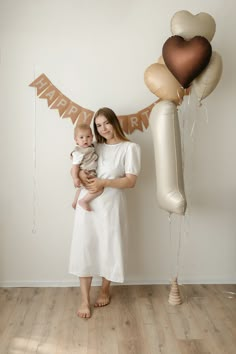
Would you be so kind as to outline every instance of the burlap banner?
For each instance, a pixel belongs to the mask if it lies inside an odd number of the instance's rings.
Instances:
[[[47,100],[48,107],[51,109],[57,109],[60,117],[65,118],[70,118],[73,124],[77,121],[78,122],[85,122],[90,124],[94,114],[94,112],[81,106],[78,104],[72,101],[57,89],[51,82],[44,73],[42,74],[32,82],[28,85],[36,88],[37,96]],[[128,134],[132,134],[136,129],[142,131],[148,128],[149,122],[148,118],[152,108],[156,102],[138,112],[133,114],[118,116],[118,118],[125,133]]]

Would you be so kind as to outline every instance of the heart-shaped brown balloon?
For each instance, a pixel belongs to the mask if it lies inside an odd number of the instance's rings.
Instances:
[[[180,36],[171,36],[164,44],[162,50],[162,54],[166,65],[171,72],[184,88],[187,88],[194,79],[205,69],[209,62],[212,54],[212,49],[211,45],[207,39],[201,36],[196,36],[190,40],[186,41],[185,39]]]

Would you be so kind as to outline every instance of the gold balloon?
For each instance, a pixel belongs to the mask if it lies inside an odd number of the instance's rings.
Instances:
[[[153,94],[162,99],[167,100],[173,101],[177,104],[181,104],[184,94],[184,90],[181,86],[181,84],[177,81],[173,75],[165,65],[161,63],[154,63],[148,67],[145,71],[144,76],[144,80],[146,85]]]

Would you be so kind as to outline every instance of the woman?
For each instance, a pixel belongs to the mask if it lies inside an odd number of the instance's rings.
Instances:
[[[140,149],[138,145],[129,141],[125,136],[122,130],[118,119],[114,112],[108,108],[101,108],[95,114],[93,122],[94,131],[97,143],[96,146],[96,151],[99,157],[98,159],[97,178],[88,179],[81,175],[82,181],[86,188],[81,191],[80,198],[86,193],[86,189],[93,193],[103,190],[102,194],[91,202],[92,211],[86,211],[77,204],[71,250],[69,272],[80,278],[81,303],[78,312],[78,316],[84,318],[89,318],[91,314],[90,309],[90,300],[89,295],[93,276],[102,276],[102,284],[100,293],[94,305],[96,307],[104,306],[110,303],[110,287],[111,281],[116,282],[124,282],[124,255],[125,251],[124,242],[128,237],[126,204],[124,188],[134,188],[140,168]]]

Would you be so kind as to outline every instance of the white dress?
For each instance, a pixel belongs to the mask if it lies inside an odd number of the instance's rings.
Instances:
[[[87,211],[77,204],[75,214],[74,227],[71,248],[69,267],[69,273],[80,277],[93,276],[101,276],[113,282],[124,282],[124,268],[125,242],[128,236],[128,224],[126,206],[125,189],[105,188],[102,194],[96,198],[90,203],[92,211]],[[112,179],[122,177],[126,174],[138,175],[140,170],[140,147],[136,143],[130,142],[122,142],[114,145],[102,144],[96,144],[96,151],[99,157],[98,161],[97,176],[100,178]],[[83,188],[79,198],[88,192]]]

